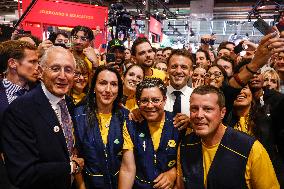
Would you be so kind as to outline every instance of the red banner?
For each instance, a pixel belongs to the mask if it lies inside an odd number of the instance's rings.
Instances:
[[[150,17],[149,30],[149,31],[158,35],[162,35],[162,24],[154,18],[152,17]]]
[[[38,22],[43,23],[49,25],[61,26],[72,27],[79,25],[87,26],[93,29],[100,25],[100,28],[104,28],[108,15],[108,11],[107,7],[103,7],[91,5],[75,3],[71,2],[63,1],[58,1],[38,0],[24,20],[26,22]]]
[[[55,26],[72,27],[79,25],[90,27],[91,29],[95,30],[99,28],[100,30],[95,40],[96,46],[99,44],[105,43],[106,37],[105,24],[107,23],[108,15],[108,8],[99,6],[84,4],[77,3],[59,0],[37,0],[37,1],[29,12],[25,17],[21,23],[25,30],[31,30],[32,34],[42,38],[43,26],[47,25],[51,26]],[[30,0],[23,0],[23,6],[27,7]],[[40,29],[42,30],[40,33]]]
[[[32,1],[33,0],[22,0],[22,13],[26,12],[25,11],[28,7]],[[17,1],[19,2],[20,0]]]

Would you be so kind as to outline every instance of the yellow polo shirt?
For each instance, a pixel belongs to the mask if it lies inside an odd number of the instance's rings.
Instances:
[[[155,152],[158,149],[160,142],[162,132],[164,125],[164,121],[159,122],[149,123],[148,125],[152,140]],[[123,129],[123,137],[124,139],[123,150],[133,150],[134,146],[134,145],[129,134],[128,130],[126,126],[126,124],[124,124]]]
[[[163,81],[167,80],[166,79],[166,73],[164,71],[153,68],[151,68],[152,72],[152,76],[145,76],[145,78],[159,78]]]
[[[73,100],[75,105],[79,103],[86,95],[85,93],[78,94],[74,94],[73,92],[72,97]]]
[[[241,131],[248,134],[248,135],[253,136],[254,136],[252,130],[252,128],[248,128],[247,121],[248,117],[240,117],[239,121],[234,127],[234,129]]]
[[[126,101],[125,108],[129,110],[130,111],[131,111],[138,108],[137,101],[136,103],[136,98],[130,98],[132,99],[127,99]]]
[[[99,128],[101,133],[102,139],[104,144],[107,144],[107,140],[108,136],[109,128],[112,115],[111,113],[108,114],[98,113],[97,116],[99,124]]]

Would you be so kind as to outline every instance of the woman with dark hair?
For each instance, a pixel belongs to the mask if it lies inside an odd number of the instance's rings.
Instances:
[[[280,168],[284,166],[284,163],[280,161],[274,142],[272,123],[270,116],[270,108],[268,105],[260,106],[253,97],[252,91],[247,84],[241,91],[237,97],[234,102],[233,109],[228,116],[228,126],[232,127],[237,130],[247,133],[249,135],[256,137],[256,139],[260,141],[267,151],[274,166],[275,171],[279,180],[280,178],[278,174],[283,171],[283,167],[281,171]]]
[[[77,147],[80,155],[85,159],[85,166],[83,172],[83,176],[86,188],[89,189],[112,189],[117,188],[117,177],[120,167],[122,154],[121,154],[123,142],[123,126],[128,115],[128,111],[120,106],[120,104],[123,93],[122,81],[118,72],[112,68],[104,66],[100,66],[96,69],[85,104],[78,107],[74,110],[76,124],[75,131]]]
[[[227,109],[224,119],[223,118],[225,126],[226,125],[227,115],[228,117],[228,112],[230,112],[232,110],[234,101],[241,90],[240,88],[235,88],[230,86],[226,71],[225,70],[223,67],[217,64],[214,64],[210,66],[205,76],[205,83],[208,83],[206,84],[211,85],[221,89],[223,92],[225,96],[226,102],[226,111]]]
[[[127,109],[130,111],[132,111],[134,109],[138,108],[135,97],[136,89],[137,85],[144,79],[144,71],[142,67],[138,65],[134,64],[134,65],[129,66],[124,73],[122,77],[123,81],[123,97],[122,102],[126,109]]]
[[[226,72],[222,66],[215,64],[214,64],[210,66],[206,74],[205,75],[206,79],[206,83],[209,85],[216,86],[214,87],[220,88],[225,85],[228,85],[228,78]]]

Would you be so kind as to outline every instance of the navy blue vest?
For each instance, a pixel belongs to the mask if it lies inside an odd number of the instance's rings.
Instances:
[[[207,189],[219,189],[223,188],[228,189],[242,189],[247,188],[245,177],[245,173],[248,157],[255,139],[244,133],[237,131],[232,128],[228,127],[220,143],[216,153],[209,170],[207,177]],[[204,177],[203,160],[201,139],[194,133],[185,136],[182,140],[180,150],[181,165],[182,169],[184,182],[187,189],[191,188],[198,189],[205,189],[204,184]]]
[[[161,136],[160,143],[157,151],[154,151],[154,147],[148,126],[147,121],[144,121],[140,124],[138,123],[131,128],[128,127],[128,130],[134,145],[134,152],[136,167],[136,175],[135,182],[133,188],[138,189],[153,189],[153,182],[160,174],[169,170],[176,165],[177,152],[179,131],[173,126],[173,116],[171,112],[166,112],[165,121]]]
[[[123,134],[122,130],[124,121],[128,115],[128,111],[122,108],[117,111],[112,113],[112,117],[110,123],[108,137],[108,143],[104,146],[97,119],[93,125],[88,125],[88,118],[85,112],[85,106],[81,106],[76,108],[74,112],[76,123],[77,124],[75,128],[76,141],[79,153],[85,161],[84,176],[85,183],[87,188],[93,189],[94,188],[113,189],[117,188],[118,182],[118,173],[120,168],[122,156],[123,138]]]

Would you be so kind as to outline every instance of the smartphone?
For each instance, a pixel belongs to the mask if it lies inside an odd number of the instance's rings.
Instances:
[[[208,44],[212,46],[215,44],[215,40],[213,39],[208,40],[210,41],[206,41],[203,39],[201,39],[201,43],[204,44]]]
[[[210,39],[209,41],[209,45],[213,46],[215,44],[215,40],[214,39]]]
[[[272,27],[273,26],[271,26],[261,18],[258,18],[257,21],[256,20],[253,24],[253,26],[257,29],[264,35],[266,35],[275,31],[273,29]]]
[[[236,47],[235,45],[234,52],[236,54],[238,54],[245,49],[243,47],[243,42],[240,42]]]
[[[106,61],[107,63],[114,62],[115,62],[115,54],[113,53],[110,53],[106,54]]]

